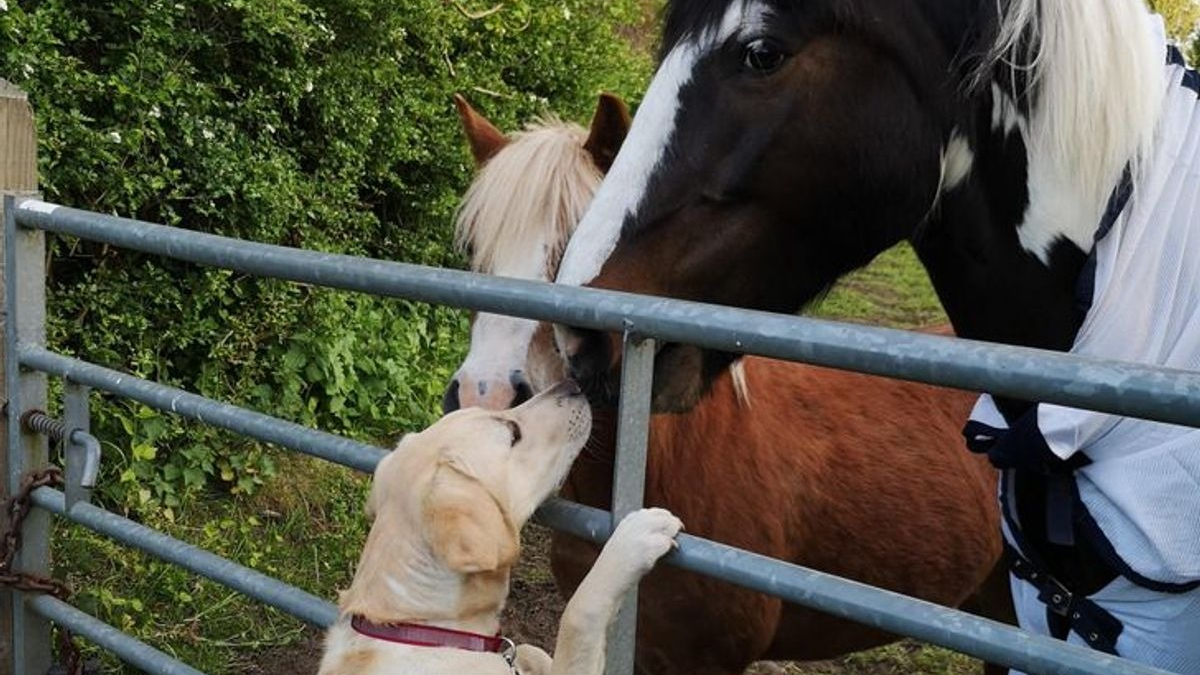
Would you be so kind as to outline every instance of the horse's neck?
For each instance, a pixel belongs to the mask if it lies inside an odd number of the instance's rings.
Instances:
[[[1024,249],[1017,233],[1030,211],[1026,150],[1021,134],[993,128],[990,100],[978,113],[972,141],[975,159],[970,180],[943,196],[939,216],[920,229],[912,241],[959,336],[967,338],[1064,351],[1071,347],[1084,315],[1075,290],[1087,253],[1065,239],[1053,245],[1045,261]]]

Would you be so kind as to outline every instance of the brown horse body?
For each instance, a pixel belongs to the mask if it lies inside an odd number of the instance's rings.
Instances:
[[[960,606],[974,595],[987,616],[1011,621],[1007,575],[992,575],[1001,556],[995,474],[984,459],[966,453],[960,430],[975,398],[967,393],[749,356],[723,373],[687,415],[656,414],[651,422],[645,503],[671,509],[692,534],[949,606]],[[509,140],[460,99],[459,108],[477,160],[486,164],[460,216],[459,231],[479,271],[544,280],[553,276],[559,258],[530,266],[521,260],[566,244],[551,235],[528,230],[531,223],[569,238],[582,207],[568,209],[543,194],[590,194],[620,143],[628,120],[621,102],[604,97],[590,133],[557,125],[535,128]],[[762,659],[819,660],[890,642],[896,637],[702,576],[663,566],[651,573],[641,591],[637,661],[639,672],[654,675],[733,675]],[[501,406],[520,399],[520,382],[535,391],[562,377],[564,367],[545,328],[522,327],[521,321],[480,315],[473,324],[471,353],[447,395],[448,406]],[[613,415],[597,412],[593,437],[571,471],[563,496],[590,506],[609,509],[613,474]],[[552,568],[561,592],[569,597],[595,561],[599,548],[558,533],[553,538]],[[515,335],[528,341],[514,350],[505,342]],[[548,212],[519,211],[525,200]],[[522,363],[506,363],[517,353]]]
[[[965,453],[959,429],[975,398],[962,392],[765,359],[747,357],[744,364],[752,404],[741,405],[728,371],[715,382],[712,392],[687,415],[655,415],[652,421],[645,502],[677,513],[692,534],[948,606],[960,606],[975,594],[978,608],[994,618],[1009,619],[1007,577],[991,574],[1000,556],[995,474],[985,459]],[[662,566],[647,577],[640,594],[637,662],[640,672],[662,674],[740,673],[755,660],[823,660],[894,641],[894,636],[705,577]],[[602,509],[611,504],[612,446],[605,438],[605,453],[592,452],[576,462],[563,496]],[[599,548],[564,535],[554,535],[552,569],[563,593],[570,594],[594,561]]]

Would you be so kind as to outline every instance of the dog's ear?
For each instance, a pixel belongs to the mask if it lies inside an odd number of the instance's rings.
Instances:
[[[508,138],[488,120],[474,109],[463,96],[456,93],[454,99],[463,128],[469,142],[477,167],[482,166],[509,142]]]
[[[631,124],[631,118],[626,105],[623,100],[613,94],[601,94],[591,125],[589,136],[584,146],[602,173],[608,173],[625,139]]]
[[[518,536],[512,524],[494,498],[480,482],[449,460],[438,469],[425,502],[425,528],[433,550],[452,570],[464,574],[490,572],[514,564],[519,554]]]

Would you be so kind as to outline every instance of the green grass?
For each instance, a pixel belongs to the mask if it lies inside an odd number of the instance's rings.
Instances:
[[[174,566],[130,550],[80,528],[60,525],[56,529],[55,558],[76,591],[74,604],[207,673],[283,673],[291,670],[261,670],[261,651],[301,643],[308,637],[304,626],[296,620]],[[251,497],[211,496],[176,509],[174,519],[147,519],[144,524],[331,600],[347,585],[367,530],[362,511],[368,481],[359,474],[304,457],[279,456],[280,474],[261,492]],[[107,673],[138,673],[97,652],[104,658]]]
[[[319,645],[300,622],[178,568],[124,548],[80,528],[62,525],[56,529],[55,558],[77,591],[75,602],[82,608],[208,673],[239,675],[308,672]],[[174,510],[173,518],[143,516],[147,525],[332,600],[349,580],[367,529],[362,513],[367,481],[359,474],[310,459],[280,452],[274,455],[280,471],[256,494],[249,496],[210,494]],[[939,304],[913,252],[906,244],[884,254],[875,263],[840,283],[811,313],[822,317],[903,327],[923,326],[945,321]],[[945,651],[904,642],[830,663],[778,666],[788,675],[881,675],[889,672],[922,675],[960,675],[976,671],[976,662]],[[525,570],[523,581],[544,588],[548,571],[534,567]],[[136,673],[105,656],[109,673]]]
[[[915,328],[945,323],[947,319],[925,272],[911,247],[905,243],[882,254],[869,266],[851,275],[838,284],[825,299],[812,308],[811,314],[827,318],[905,328]]]
[[[977,675],[980,671],[979,661],[949,651],[908,641],[849,656],[841,660],[814,664],[785,664],[780,667],[786,675],[890,675],[902,673],[906,675]]]

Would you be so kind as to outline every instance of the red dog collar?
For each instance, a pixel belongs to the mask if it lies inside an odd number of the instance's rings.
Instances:
[[[507,654],[513,649],[513,642],[498,635],[492,636],[422,625],[402,623],[396,624],[377,624],[369,621],[361,616],[352,616],[351,627],[361,635],[389,642],[425,647],[435,647],[451,648],[476,652]]]

